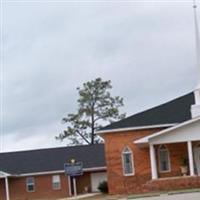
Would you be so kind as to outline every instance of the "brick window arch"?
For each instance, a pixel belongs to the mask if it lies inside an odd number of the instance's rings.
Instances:
[[[168,148],[167,149],[166,145],[160,145],[158,149],[158,153],[159,167],[159,171],[162,172],[170,172],[171,170],[170,160],[170,156]]]
[[[134,164],[133,155],[133,154],[130,148],[129,147],[125,147],[122,152],[122,158],[123,174],[126,176],[130,176],[135,174]]]

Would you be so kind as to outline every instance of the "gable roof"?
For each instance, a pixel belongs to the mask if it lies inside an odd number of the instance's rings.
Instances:
[[[133,127],[155,126],[167,124],[174,124],[183,122],[187,120],[191,119],[190,107],[195,103],[194,96],[193,92],[190,93],[185,95],[168,102],[152,108],[142,112],[135,114],[117,122],[115,122],[109,125],[102,128],[99,132],[100,133],[116,129],[121,129]]]
[[[184,122],[172,127],[162,130],[151,135],[146,136],[135,141],[133,142],[136,144],[144,144],[149,142],[150,140],[160,136],[165,135],[165,134],[181,128],[189,125],[196,122],[200,121],[200,117],[195,117],[197,118],[194,118]],[[192,141],[192,139],[190,136],[190,140]],[[198,137],[200,137],[199,135],[198,133]],[[191,132],[190,135],[191,137]],[[188,142],[188,137],[187,140]]]
[[[52,171],[56,171],[63,170],[64,172],[64,164],[68,161],[73,158],[78,161],[83,161],[83,168],[92,168],[105,167],[104,148],[104,144],[95,144],[93,145],[85,145],[81,146],[65,147],[45,149],[34,150],[14,152],[0,153],[0,170],[10,174],[22,174]]]

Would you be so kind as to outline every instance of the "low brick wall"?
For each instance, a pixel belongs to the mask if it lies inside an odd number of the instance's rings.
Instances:
[[[164,178],[160,178],[162,179],[148,181],[144,186],[143,184],[143,190],[146,192],[165,191],[177,190],[182,189],[199,188],[200,186],[200,178],[199,176],[195,176],[191,177],[189,176],[185,176],[187,177],[182,177]]]

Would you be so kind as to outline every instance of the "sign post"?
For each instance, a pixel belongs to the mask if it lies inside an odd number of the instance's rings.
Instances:
[[[73,185],[74,196],[77,196],[76,178],[76,176],[79,176],[83,174],[83,166],[82,162],[77,162],[73,159],[72,158],[71,162],[67,163],[64,164],[64,168],[66,175],[67,175],[71,177],[72,177]]]
[[[71,178],[73,179],[73,184],[74,192],[74,196],[77,196],[77,191],[76,182],[76,178],[75,177]]]

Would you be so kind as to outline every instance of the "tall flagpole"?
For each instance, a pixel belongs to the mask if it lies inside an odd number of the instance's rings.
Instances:
[[[199,27],[198,20],[197,11],[197,7],[196,0],[193,0],[194,16],[195,33],[195,37],[196,49],[196,61],[198,77],[198,84],[196,89],[200,89],[200,36]]]

